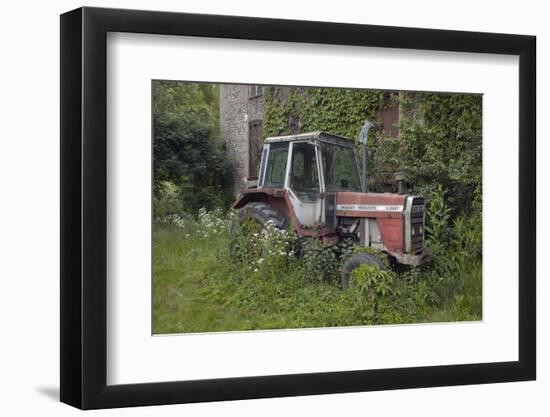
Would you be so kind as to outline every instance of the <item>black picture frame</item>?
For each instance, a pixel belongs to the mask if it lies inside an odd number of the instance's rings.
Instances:
[[[531,36],[273,19],[96,8],[83,7],[61,15],[61,313],[61,401],[82,409],[88,409],[275,397],[533,380],[536,376],[536,108],[536,38]],[[107,308],[106,261],[107,226],[106,59],[107,32],[121,32],[329,44],[515,55],[519,56],[519,321],[519,361],[505,362],[281,375],[118,385],[107,386]]]

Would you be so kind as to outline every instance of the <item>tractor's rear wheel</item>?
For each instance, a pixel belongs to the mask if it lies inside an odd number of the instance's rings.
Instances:
[[[254,220],[263,226],[269,221],[273,222],[273,226],[279,229],[285,229],[287,225],[287,219],[276,209],[265,203],[259,202],[252,202],[239,209],[239,219],[242,221],[248,219]]]
[[[351,278],[352,272],[362,264],[366,264],[375,266],[382,270],[386,269],[384,263],[380,257],[374,254],[366,253],[357,253],[352,255],[345,264],[343,268],[341,279],[343,289],[346,290],[350,287],[351,282]]]
[[[271,222],[276,229],[286,229],[287,225],[287,218],[284,216],[276,209],[263,202],[252,202],[247,204],[238,210],[238,215],[236,221],[230,226],[230,252],[233,257],[236,253],[238,244],[237,239],[238,229],[241,227],[246,226],[249,232],[259,231],[265,227],[268,222]]]

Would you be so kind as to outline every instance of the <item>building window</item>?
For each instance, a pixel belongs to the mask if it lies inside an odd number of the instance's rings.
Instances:
[[[258,178],[258,167],[260,160],[260,146],[262,134],[262,120],[256,120],[249,123],[248,134],[248,178]]]
[[[255,97],[262,96],[263,94],[263,86],[259,85],[250,85],[249,92],[249,98],[253,98]]]
[[[378,113],[378,119],[381,123],[384,132],[393,137],[399,137],[399,130],[398,125],[400,117],[400,109],[399,104],[395,103],[396,104],[391,104],[386,108]],[[391,99],[391,96],[387,95],[386,99],[388,103]]]

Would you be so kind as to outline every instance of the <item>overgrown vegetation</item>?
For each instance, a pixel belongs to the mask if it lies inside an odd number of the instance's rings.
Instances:
[[[314,88],[283,88],[273,87],[268,90],[266,130],[267,136],[318,130],[339,134],[357,141],[359,133],[366,117],[378,123],[379,112],[391,106],[399,105],[399,135],[394,137],[377,128],[370,131],[367,173],[369,191],[394,192],[393,173],[404,172],[409,181],[409,193],[426,196],[428,204],[427,227],[428,245],[434,253],[431,266],[401,273],[402,278],[424,282],[445,300],[455,298],[457,312],[466,319],[481,315],[482,217],[482,97],[478,95],[400,92],[386,93],[378,91]]]
[[[154,160],[153,169],[154,209],[156,218],[161,218],[169,214],[184,212],[197,213],[200,208],[212,209],[217,207],[228,208],[232,198],[232,188],[230,170],[231,165],[219,134],[219,108],[218,103],[219,89],[217,85],[164,81],[153,81],[153,140]]]
[[[155,132],[155,223],[153,240],[153,327],[154,333],[195,332],[474,320],[482,318],[482,241],[481,96],[420,93],[386,93],[375,91],[311,88],[271,88],[267,89],[263,136],[323,130],[356,139],[366,116],[375,121],[378,111],[396,103],[400,105],[399,137],[392,137],[380,130],[373,130],[369,141],[370,153],[368,166],[369,190],[391,192],[393,172],[406,172],[413,193],[425,196],[427,203],[426,245],[432,250],[432,263],[418,268],[390,266],[387,257],[385,270],[364,264],[352,272],[350,289],[341,289],[340,276],[342,265],[354,252],[374,249],[357,247],[348,241],[326,247],[317,239],[298,239],[291,230],[279,230],[269,225],[264,230],[251,221],[236,229],[232,226],[235,213],[226,209],[231,198],[229,168],[217,130],[218,114],[215,87],[195,84],[165,85],[156,85]]]
[[[349,89],[319,88],[291,88],[269,87],[266,92],[266,113],[264,121],[265,137],[321,130],[353,139],[357,137],[366,117],[375,120],[378,111],[386,107],[390,103],[386,100],[384,91]]]
[[[279,230],[269,224],[265,229],[259,229],[251,222],[236,230],[231,230],[233,213],[223,216],[221,211],[213,212],[202,211],[198,218],[171,216],[156,225],[154,235],[154,333],[195,332],[286,328],[321,327],[469,320],[481,320],[481,262],[472,261],[471,253],[477,249],[477,238],[469,234],[463,235],[463,222],[446,223],[445,207],[433,202],[429,207],[439,220],[431,228],[444,228],[446,237],[434,249],[434,263],[428,267],[398,270],[387,268],[383,270],[365,264],[352,272],[352,286],[346,291],[341,290],[340,269],[347,258],[357,251],[373,251],[373,249],[356,247],[347,242],[334,246],[322,246],[318,240],[312,239],[301,242],[291,231]],[[236,243],[230,254],[229,233],[235,234]]]
[[[392,96],[392,101],[400,105],[399,135],[396,139],[379,130],[374,131],[370,144],[371,154],[368,173],[371,189],[378,190],[395,171],[406,172],[411,192],[427,196],[440,187],[447,191],[446,197],[451,217],[462,216],[476,216],[481,209],[482,185],[482,99],[480,95],[419,93],[402,93]]]

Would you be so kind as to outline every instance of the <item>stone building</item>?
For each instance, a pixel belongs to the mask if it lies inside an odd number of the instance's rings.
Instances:
[[[259,85],[221,84],[220,89],[220,122],[221,134],[227,146],[228,151],[234,164],[233,175],[234,189],[236,193],[243,189],[247,178],[256,178],[261,153],[262,133],[262,125],[264,114],[265,101],[263,93],[264,87]]]

